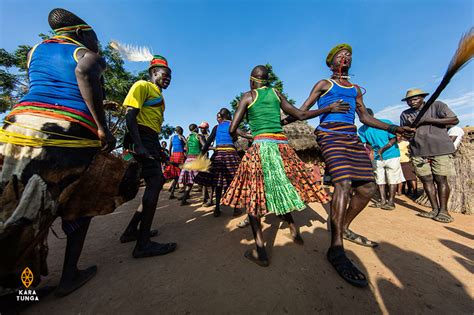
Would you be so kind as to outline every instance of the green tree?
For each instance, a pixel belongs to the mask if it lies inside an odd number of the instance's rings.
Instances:
[[[4,112],[8,110],[20,100],[23,95],[25,95],[28,90],[28,79],[26,73],[26,64],[27,54],[31,47],[26,45],[20,45],[14,52],[10,53],[4,49],[0,47],[0,112]]]

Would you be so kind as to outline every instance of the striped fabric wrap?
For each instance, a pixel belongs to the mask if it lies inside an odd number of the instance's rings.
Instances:
[[[229,187],[237,172],[241,160],[234,146],[232,145],[217,146],[215,152],[211,158],[211,167],[209,172],[199,172],[199,173],[194,180],[195,183],[205,186],[212,187],[221,187],[225,188]]]
[[[365,181],[369,182],[374,180],[373,170],[371,162],[367,153],[357,134],[357,128],[355,125],[339,122],[330,122],[321,124],[316,130],[315,133],[317,137],[317,142],[321,149],[326,166],[326,170],[329,174],[333,183],[345,180],[356,181]]]
[[[198,171],[182,169],[180,174],[179,177],[179,183],[182,184],[186,185],[190,185],[194,184],[194,178],[198,175]],[[186,159],[185,163],[189,163],[197,159],[197,155],[188,155]]]
[[[271,213],[282,215],[297,210],[302,210],[306,208],[305,202],[329,202],[329,197],[323,189],[315,183],[311,175],[306,169],[304,164],[297,156],[293,149],[288,145],[286,136],[282,134],[263,134],[255,137],[252,147],[248,149],[231,184],[223,198],[222,204],[234,207],[245,208],[250,215],[259,216]]]
[[[92,116],[89,115],[78,110],[72,109],[64,106],[35,102],[23,102],[14,106],[11,111],[6,118],[8,121],[8,118],[18,114],[26,114],[36,116],[47,117],[64,120],[76,123],[86,128],[92,132],[97,135],[97,126]]]

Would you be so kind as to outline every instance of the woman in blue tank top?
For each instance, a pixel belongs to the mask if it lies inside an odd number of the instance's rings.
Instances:
[[[181,171],[179,166],[184,163],[186,158],[185,154],[185,150],[186,140],[183,135],[183,127],[177,126],[175,130],[176,134],[173,135],[170,141],[169,147],[169,151],[171,154],[169,163],[165,170],[164,175],[165,179],[173,179],[172,183],[169,190],[171,193],[169,199],[174,199],[176,198],[174,194],[175,190],[177,187],[179,178]]]
[[[222,195],[230,185],[238,169],[240,162],[240,158],[234,145],[234,141],[229,131],[232,117],[230,111],[226,108],[222,108],[217,114],[218,125],[214,127],[202,150],[203,155],[208,151],[211,144],[215,141],[216,145],[215,152],[211,158],[211,166],[209,172],[200,172],[194,180],[197,183],[204,186],[209,186],[215,189],[216,201],[216,205],[214,211],[214,216],[217,217],[221,215],[220,206]],[[251,135],[239,130],[239,135],[249,139],[253,139]],[[241,213],[234,207],[234,216]]]
[[[369,126],[385,130],[394,133],[403,133],[410,132],[409,128],[404,128],[382,122],[369,115],[364,104],[360,88],[350,82],[348,73],[352,60],[352,47],[347,44],[341,44],[334,47],[329,53],[325,62],[332,72],[331,78],[319,81],[313,88],[309,96],[300,109],[308,110],[317,102],[319,108],[341,104],[349,104],[344,112],[329,112],[320,116],[320,123],[315,132],[326,166],[326,170],[331,177],[335,188],[331,209],[331,245],[327,253],[328,260],[345,280],[356,286],[367,286],[368,282],[364,274],[347,258],[342,245],[343,238],[364,246],[374,247],[378,244],[348,229],[354,219],[366,206],[376,191],[371,163],[365,150],[357,135],[357,129],[354,123],[356,112],[361,122]],[[284,119],[282,123],[288,123],[296,119],[289,117]]]
[[[19,277],[17,268],[29,267],[36,277],[31,289],[39,284],[41,275],[47,270],[47,232],[57,215],[62,217],[62,228],[67,238],[62,275],[55,291],[56,296],[61,297],[69,294],[83,285],[95,276],[98,268],[94,265],[80,271],[78,264],[91,220],[93,215],[110,213],[115,208],[117,199],[94,185],[99,180],[90,167],[101,148],[106,152],[114,149],[115,139],[108,129],[103,109],[101,79],[106,64],[98,53],[98,39],[91,27],[73,13],[63,9],[53,9],[47,19],[56,36],[36,46],[30,51],[27,63],[29,79],[29,91],[4,120],[3,133],[13,133],[17,138],[28,137],[34,142],[20,144],[6,139],[0,143],[0,151],[5,160],[1,174],[0,185],[10,187],[16,178],[27,192],[34,184],[39,189],[26,197],[21,190],[16,197],[20,203],[39,198],[43,201],[42,206],[37,208],[31,207],[31,221],[18,223],[18,219],[11,215],[0,201],[0,209],[14,228],[6,224],[0,233],[0,252],[7,253],[7,247],[28,255],[2,255],[3,266],[14,266],[13,271],[3,267],[0,277],[0,286],[9,287],[17,284],[8,280]],[[86,200],[77,196],[85,196],[81,187],[83,181],[92,186]],[[97,209],[88,205],[97,201]],[[35,143],[35,139],[49,140],[44,142]],[[117,191],[121,182],[115,182]],[[9,200],[1,196],[3,201]]]

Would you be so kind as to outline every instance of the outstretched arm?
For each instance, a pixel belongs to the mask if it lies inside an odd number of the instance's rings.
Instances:
[[[386,130],[392,133],[402,134],[402,135],[407,137],[411,137],[415,129],[408,127],[402,127],[394,125],[390,125],[383,122],[375,118],[369,114],[365,105],[363,101],[363,97],[359,87],[356,87],[358,94],[356,101],[356,111],[358,115],[361,122],[365,125],[379,129]]]
[[[330,84],[329,84],[327,80],[321,80],[315,84],[312,89],[309,96],[308,97],[300,108],[300,110],[306,111],[310,109],[319,99],[324,92],[328,89]],[[299,119],[292,116],[288,116],[281,121],[284,125],[295,121]]]
[[[209,148],[215,139],[217,130],[217,126],[215,126],[212,131],[201,151],[203,155],[204,154],[209,150]]]
[[[236,132],[238,136],[251,140],[253,140],[253,136],[249,133],[246,132],[239,128],[238,128]]]
[[[289,103],[285,96],[278,92],[276,92],[279,97],[281,101],[281,109],[286,113],[290,115],[298,120],[305,120],[313,118],[318,116],[324,113],[331,112],[346,112],[350,109],[349,104],[341,102],[342,100],[336,102],[324,108],[315,110],[302,110],[295,107]]]
[[[104,97],[101,82],[101,76],[106,67],[104,59],[99,55],[89,50],[81,49],[78,54],[78,61],[75,72],[80,92],[98,128],[98,136],[102,143],[102,149],[105,151],[112,151],[115,147],[116,140],[108,128],[103,107],[103,99]]]

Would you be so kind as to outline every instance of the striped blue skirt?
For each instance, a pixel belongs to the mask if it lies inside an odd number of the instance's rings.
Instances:
[[[329,122],[319,125],[315,132],[318,144],[321,148],[323,157],[325,161],[327,171],[331,177],[333,183],[346,180],[353,181],[374,181],[373,169],[371,162],[367,153],[357,134],[357,128],[355,125],[339,122]]]

